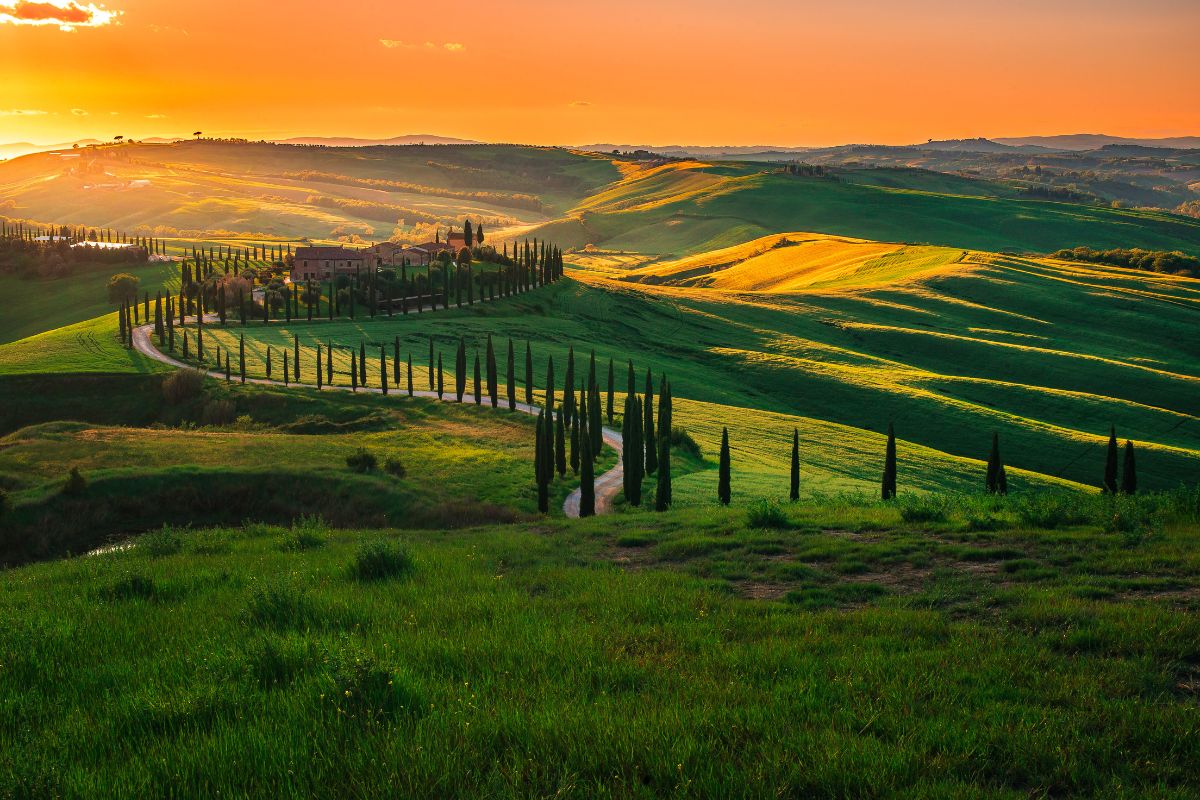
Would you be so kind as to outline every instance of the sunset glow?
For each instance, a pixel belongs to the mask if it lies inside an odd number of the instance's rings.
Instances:
[[[390,136],[421,132],[483,140],[546,143],[830,144],[857,141],[908,143],[934,138],[1097,132],[1136,137],[1200,133],[1200,55],[1193,42],[1200,25],[1200,5],[1182,0],[1065,0],[1053,3],[931,0],[819,2],[676,0],[568,3],[526,0],[500,5],[469,0],[451,7],[429,3],[265,2],[261,0],[119,0],[103,2],[0,0],[0,64],[7,79],[0,93],[0,140],[49,142],[86,138],[208,135],[280,138],[299,135]]]

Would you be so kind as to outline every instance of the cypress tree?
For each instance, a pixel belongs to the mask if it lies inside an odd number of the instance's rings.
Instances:
[[[553,358],[551,354],[548,358],[545,398],[547,407],[552,413],[555,405],[555,382]]]
[[[316,350],[316,385],[318,389],[322,389],[323,379],[322,352],[322,347],[318,342]]]
[[[642,483],[645,476],[645,453],[643,439],[641,399],[633,392],[631,407],[630,425],[631,443],[625,446],[629,449],[632,474],[630,478],[630,487],[632,494],[626,496],[629,503],[635,507],[640,506],[642,497]]]
[[[368,383],[367,381],[366,362],[365,341],[360,338],[359,367],[359,383],[365,388]]]
[[[289,371],[289,361],[288,352],[286,349],[282,351],[283,359],[283,381],[286,387],[288,385],[290,380]]]
[[[327,339],[326,352],[326,381],[328,385],[333,386],[334,382],[334,351],[332,346],[331,339]]]
[[[579,514],[580,518],[593,516],[595,511],[594,460],[589,438],[583,438],[582,447],[580,486],[580,493]]]
[[[166,319],[167,337],[167,347],[170,352],[174,352],[175,348],[175,330],[173,322],[173,314],[169,313],[173,311],[172,304],[172,299],[168,297],[168,314]]]
[[[434,347],[432,335],[430,335],[428,339],[428,351],[429,355],[428,362],[429,367],[428,374],[429,391],[433,391],[435,387],[435,379],[434,374],[435,366]]]
[[[474,361],[474,369],[473,373],[474,383],[474,401],[476,405],[481,405],[482,401],[481,384],[481,362],[479,353],[476,350]]]
[[[379,355],[380,381],[381,392],[386,397],[388,393],[388,376],[386,350],[381,344]]]
[[[561,405],[557,411],[555,434],[555,460],[556,470],[560,477],[565,477],[567,465],[566,446],[566,427],[564,424],[564,412]]]
[[[514,410],[516,403],[515,376],[514,348],[511,337],[508,340],[507,360],[506,364],[507,370],[507,394],[509,410]]]
[[[122,303],[118,312],[119,330],[119,338],[123,345],[127,337],[126,331],[127,331],[125,312],[125,303]]]
[[[300,345],[299,343],[298,334],[294,334],[293,351],[294,352],[293,363],[296,382],[300,384]]]
[[[635,374],[632,359],[628,360],[627,375],[627,395],[631,396],[635,394]]]
[[[1118,447],[1115,432],[1115,426],[1111,426],[1104,473],[1103,492],[1107,494],[1115,494],[1118,490],[1117,476],[1118,464]]]
[[[579,420],[578,409],[577,407],[575,413],[568,418],[570,423],[569,450],[569,461],[571,469],[574,474],[578,474],[580,466],[580,456],[579,449],[580,445],[579,430]]]
[[[1131,440],[1126,440],[1124,448],[1124,452],[1121,487],[1121,493],[1128,495],[1132,495],[1136,493],[1137,489],[1137,483],[1134,447]]]
[[[794,428],[791,456],[790,481],[789,497],[792,502],[799,500],[799,480],[800,476],[799,461],[799,443],[798,428]]]
[[[621,459],[623,476],[623,492],[628,501],[632,493],[631,486],[634,473],[631,459],[632,453],[632,437],[630,423],[632,416],[632,397],[628,394],[625,400],[621,435],[623,444]]]
[[[601,452],[603,443],[602,410],[599,387],[596,382],[592,380],[588,399],[590,440],[593,454],[598,457]]]
[[[412,358],[411,353],[409,353],[407,363],[407,391],[409,396],[412,397],[414,393],[413,380]]]
[[[533,401],[533,359],[530,344],[527,339],[525,359],[525,401],[527,405],[532,405]]]
[[[438,399],[442,400],[444,396],[444,382],[442,356],[440,352],[437,355],[437,366],[436,387]]]
[[[612,358],[610,357],[608,368],[607,397],[607,422],[611,425],[614,419],[614,363]]]
[[[393,384],[399,389],[401,382],[400,374],[401,372],[400,366],[399,337],[395,336],[393,344]]]
[[[246,370],[245,347],[244,334],[241,334],[239,340],[239,368],[240,382],[244,384],[246,380]]]
[[[658,460],[656,498],[656,510],[666,511],[672,503],[672,484],[670,438],[669,433],[672,422],[672,401],[670,385],[664,376],[660,385],[658,422],[659,434],[657,438],[658,450]]]
[[[497,366],[492,338],[490,332],[487,337],[486,350],[486,371],[487,389],[492,408],[498,407],[498,383]]]
[[[270,380],[272,376],[272,348],[268,347],[265,362],[265,371],[267,379]]]
[[[991,449],[987,463],[986,480],[986,491],[991,494],[1001,494],[1001,481],[1000,477],[1003,470],[1003,465],[999,451],[998,438],[998,433],[994,432]]]
[[[726,506],[730,505],[731,495],[730,479],[731,465],[728,431],[726,426],[723,430],[719,461],[718,498],[719,503]]]
[[[460,336],[460,341],[456,352],[455,367],[455,375],[456,397],[457,401],[461,403],[466,390],[467,370],[467,366],[465,348],[465,338]]]
[[[231,382],[231,370],[230,359],[227,353],[226,355],[224,364],[225,372],[225,379],[227,383]]]
[[[542,513],[548,513],[549,508],[548,499],[548,486],[549,478],[547,474],[545,452],[545,434],[544,430],[546,425],[545,412],[539,411],[536,426],[535,437],[535,479],[537,488],[538,510]]]
[[[896,447],[894,429],[894,425],[889,422],[885,458],[885,463],[881,483],[881,495],[883,500],[890,500],[895,498],[896,494],[897,470],[896,461]]]
[[[184,360],[187,360],[189,357],[189,346],[188,333],[185,328],[183,335],[183,350],[182,355]]]
[[[354,350],[351,350],[351,366],[350,371],[352,388],[352,392],[357,390],[358,384],[358,375],[359,377],[357,354]],[[285,355],[285,366],[286,364],[286,353]]]
[[[161,292],[156,292],[154,315],[154,333],[158,336],[160,345],[161,346],[163,342],[165,334],[163,319],[163,309]]]
[[[573,416],[575,409],[576,402],[575,393],[576,382],[575,375],[575,362],[573,345],[569,347],[564,383],[563,398],[563,406],[569,416]]]
[[[644,461],[646,473],[651,476],[657,472],[658,450],[655,432],[655,423],[653,405],[653,389],[652,376],[649,369],[647,368],[643,401],[643,412],[644,416],[642,438],[645,455]]]

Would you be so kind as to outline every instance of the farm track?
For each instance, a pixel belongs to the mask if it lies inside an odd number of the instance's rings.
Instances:
[[[603,431],[603,440],[616,451],[618,457],[615,467],[595,477],[595,514],[611,513],[614,499],[622,487],[623,469],[621,460],[623,441],[620,433],[606,427]],[[165,364],[178,368],[193,367],[164,353],[153,344],[152,337],[153,323],[133,328],[133,346],[139,353]],[[581,493],[577,487],[563,502],[563,513],[571,518],[579,517]],[[351,387],[341,386],[323,386],[318,390],[315,385],[288,383],[286,388],[299,388],[318,391],[352,391]],[[437,392],[414,390],[412,396],[448,402],[458,402],[448,397],[438,398]],[[515,411],[535,416],[543,410],[538,406],[516,402]],[[259,378],[246,378],[244,383],[285,387],[282,381]],[[205,374],[216,379],[225,379],[224,371],[204,370]],[[358,391],[382,394],[382,389],[375,387],[359,387]],[[408,396],[408,391],[398,390],[391,393],[400,396]],[[501,404],[496,410],[507,410],[507,404]],[[486,403],[481,407],[491,407]]]

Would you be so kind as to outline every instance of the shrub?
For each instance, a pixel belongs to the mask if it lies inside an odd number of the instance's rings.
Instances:
[[[161,529],[145,534],[141,538],[140,544],[151,557],[163,557],[181,552],[183,542],[181,534],[177,529],[164,525]]]
[[[939,497],[929,496],[908,496],[902,502],[900,506],[901,519],[906,522],[914,523],[944,522],[946,518],[945,501]]]
[[[385,472],[394,477],[400,479],[406,477],[406,469],[402,462],[398,459],[389,457],[385,462],[384,467]]]
[[[428,705],[413,680],[406,673],[398,673],[381,664],[370,653],[342,653],[338,659],[335,668],[324,686],[323,697],[336,704],[341,717],[369,725],[397,715],[419,716]]]
[[[195,369],[181,369],[173,372],[163,379],[162,387],[164,398],[169,404],[177,405],[199,395],[202,389],[204,378],[202,373]]]
[[[383,541],[366,544],[360,548],[350,566],[351,576],[361,581],[371,581],[397,578],[407,576],[414,568],[413,562],[407,551],[398,545]]]
[[[217,426],[230,425],[236,418],[236,405],[232,400],[224,399],[217,399],[206,402],[202,414],[202,422],[206,425]]]
[[[250,600],[248,611],[249,618],[258,625],[279,630],[286,629],[307,629],[317,627],[322,621],[322,617],[317,608],[308,598],[303,591],[284,584],[278,584],[261,588],[255,591]]]
[[[361,448],[353,454],[346,457],[346,463],[349,468],[355,472],[360,473],[368,473],[377,469],[378,463],[377,458],[367,450]]]
[[[63,494],[74,496],[81,495],[87,486],[87,480],[82,476],[77,467],[72,467],[62,489]]]
[[[758,528],[785,529],[790,528],[791,524],[783,508],[777,503],[762,500],[750,507],[747,513],[747,523],[749,527]]]
[[[1077,494],[1057,492],[1058,493],[1043,493],[1025,496],[1017,506],[1017,510],[1022,523],[1030,527],[1053,529],[1064,526],[1084,524],[1091,519],[1084,498]]]
[[[324,546],[326,540],[324,535],[328,529],[323,519],[317,515],[305,515],[294,523],[289,534],[285,535],[280,543],[280,549],[287,551],[299,551],[313,549]]]
[[[670,430],[670,444],[672,448],[698,459],[702,458],[702,451],[699,445],[690,434],[687,430],[681,427],[675,426]]]

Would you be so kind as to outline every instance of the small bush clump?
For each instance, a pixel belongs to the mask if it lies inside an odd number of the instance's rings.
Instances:
[[[163,378],[162,389],[164,398],[170,405],[177,405],[198,396],[202,391],[204,376],[198,369],[179,369]]]
[[[203,425],[218,426],[228,425],[237,420],[236,405],[232,400],[224,399],[215,399],[206,403],[202,412],[202,421]]]
[[[790,528],[791,524],[785,512],[779,504],[763,500],[751,506],[747,513],[747,526],[754,528],[785,529]]]
[[[72,467],[64,484],[62,490],[63,494],[73,496],[77,496],[83,493],[87,486],[87,481],[81,474],[77,467]]]
[[[414,564],[407,551],[398,545],[387,542],[380,541],[367,544],[360,548],[350,566],[351,577],[361,581],[372,581],[404,577],[410,574],[414,568]]]
[[[945,503],[941,498],[930,496],[911,496],[905,499],[900,506],[900,514],[903,521],[911,523],[943,522],[947,519]]]
[[[389,457],[384,464],[384,471],[396,478],[401,479],[405,477],[407,472],[403,463],[398,459]]]
[[[305,515],[293,524],[290,532],[284,536],[280,544],[280,549],[293,552],[318,548],[324,546],[328,529],[323,519],[317,515]]]
[[[162,557],[177,554],[182,550],[183,540],[178,530],[164,525],[161,529],[142,535],[140,544],[151,557]]]
[[[1046,492],[1024,496],[1017,506],[1017,510],[1022,523],[1030,527],[1052,529],[1088,523],[1091,519],[1086,503],[1082,502],[1080,496],[1075,494]]]
[[[359,473],[367,473],[372,472],[378,468],[378,461],[375,455],[364,449],[361,448],[353,454],[346,457],[346,465],[353,471]]]
[[[681,427],[673,426],[670,432],[670,444],[672,448],[697,459],[702,458],[702,451],[699,445],[687,430]]]

